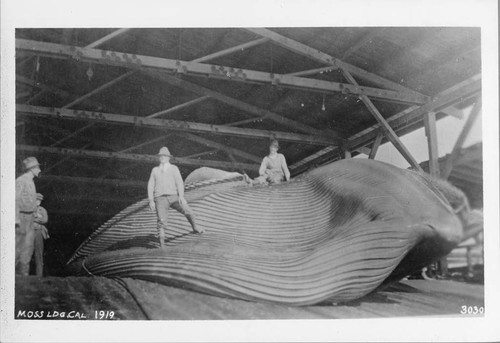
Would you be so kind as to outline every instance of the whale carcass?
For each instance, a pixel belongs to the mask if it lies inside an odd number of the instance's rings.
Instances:
[[[204,179],[196,176],[186,178],[186,199],[196,213],[198,223],[207,230],[203,235],[193,234],[185,217],[170,209],[166,248],[159,249],[156,227],[156,215],[149,210],[147,198],[123,210],[103,225],[80,246],[68,263],[75,275],[93,275],[142,279],[219,296],[300,306],[327,302],[344,302],[356,299],[414,272],[448,253],[460,242],[465,225],[453,197],[427,176],[377,161],[362,159],[350,159],[336,162],[313,170],[290,182],[269,186],[247,186],[241,174],[229,173],[224,177]]]

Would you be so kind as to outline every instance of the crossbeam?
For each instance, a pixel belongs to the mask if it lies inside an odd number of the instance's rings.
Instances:
[[[164,73],[160,74],[156,73],[148,73],[148,75],[158,78],[170,84],[196,93],[205,95],[239,109],[256,115],[260,117],[264,117],[282,125],[284,125],[298,130],[304,132],[317,135],[326,135],[326,133],[296,121],[287,118],[272,112],[244,102],[212,90],[193,83]],[[335,136],[335,132],[329,132],[330,135]]]
[[[147,181],[139,181],[116,179],[93,178],[87,177],[80,177],[60,175],[43,174],[43,178],[40,179],[41,182],[51,182],[68,183],[72,184],[77,183],[91,184],[94,185],[115,187],[134,188],[139,188],[146,189],[147,185]]]
[[[392,128],[396,130],[402,126],[407,126],[410,124],[423,119],[423,115],[431,111],[437,112],[448,107],[461,102],[475,95],[481,91],[481,75],[478,74],[438,94],[428,103],[419,107],[414,107],[402,111],[387,119]],[[357,138],[352,137],[348,139],[350,147],[354,149],[359,146],[363,146],[376,137],[380,124],[377,124],[363,131],[369,131],[368,135],[364,134],[356,134]]]
[[[414,96],[424,103],[428,101],[428,97],[413,90],[394,82],[350,64],[318,50],[279,34],[270,30],[263,28],[247,28],[246,30],[271,40],[277,44],[283,47],[325,64],[330,65],[346,70],[350,73],[365,80],[373,82],[389,89],[398,90],[400,95],[407,94]],[[356,94],[359,95],[365,95],[370,96],[369,94]]]
[[[279,85],[283,87],[287,87],[327,93],[332,92],[340,92],[357,95],[364,95],[390,101],[421,104],[426,102],[427,98],[418,94],[361,86],[357,87],[349,84],[284,75],[232,67],[207,64],[140,55],[123,53],[83,47],[78,47],[59,44],[20,39],[16,39],[16,49],[57,58],[71,58],[77,61],[88,62],[107,65],[111,65],[133,69],[140,69],[147,68],[197,76],[208,77],[232,81]]]
[[[451,152],[446,161],[442,175],[444,179],[448,178],[453,168],[453,166],[456,161],[464,142],[468,135],[477,117],[481,110],[482,106],[482,100],[479,96],[472,109],[462,130],[459,135]]]
[[[388,118],[387,121],[395,132],[399,132],[401,129],[422,121],[423,115],[430,111],[439,111],[453,105],[464,101],[471,97],[480,93],[481,89],[481,75],[477,74],[466,80],[439,93],[428,104],[421,106],[412,106]],[[375,140],[379,132],[381,125],[378,123],[348,138],[347,143],[351,150],[355,150],[360,147],[368,145]],[[338,148],[330,147],[326,147],[313,155],[298,161],[289,167],[293,171],[295,175],[307,169],[310,164],[313,164],[323,156],[327,154],[339,154]]]
[[[402,142],[392,128],[385,119],[368,97],[364,96],[359,96],[359,97],[371,113],[379,123],[381,127],[384,131],[386,136],[411,166],[422,173],[424,171],[422,169],[416,160]],[[343,74],[349,82],[355,85],[358,83],[347,70],[342,69]]]
[[[338,145],[338,140],[330,137],[309,135],[292,133],[277,131],[272,131],[225,126],[164,119],[149,118],[126,115],[97,112],[93,112],[81,110],[74,110],[17,104],[16,111],[19,114],[81,120],[91,122],[102,122],[154,128],[164,130],[168,130],[188,132],[199,132],[210,133],[218,135],[225,135],[266,139],[275,139],[300,143],[316,145]]]
[[[181,137],[192,141],[209,147],[218,149],[224,151],[232,156],[235,155],[243,158],[257,163],[261,163],[262,158],[248,153],[235,148],[233,148],[217,142],[189,133],[184,133]]]
[[[63,148],[46,147],[26,145],[17,145],[16,150],[27,151],[33,153],[48,153],[62,155],[68,155],[80,157],[108,159],[113,159],[136,162],[156,164],[158,163],[158,157],[154,155],[132,154],[102,151],[87,150],[83,150]],[[258,164],[238,163],[210,160],[203,160],[173,157],[171,160],[173,164],[200,167],[208,167],[217,168],[225,170],[243,169],[245,170],[258,171],[260,166]]]

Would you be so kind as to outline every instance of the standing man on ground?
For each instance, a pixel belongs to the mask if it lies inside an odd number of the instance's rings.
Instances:
[[[170,164],[171,155],[167,147],[162,147],[158,153],[160,165],[153,168],[150,177],[148,184],[148,191],[149,205],[152,211],[156,211],[158,222],[158,227],[160,243],[160,248],[164,247],[165,230],[167,226],[168,212],[170,206],[184,215],[190,223],[194,232],[199,233],[203,233],[205,229],[198,229],[196,225],[193,211],[188,205],[184,197],[184,184],[179,170],[177,166]]]
[[[37,193],[36,197],[37,209],[35,213],[34,226],[35,235],[34,244],[34,254],[36,269],[36,274],[39,278],[43,276],[44,264],[43,258],[44,248],[44,240],[50,238],[47,229],[45,225],[48,221],[48,216],[47,212],[41,205],[43,198],[43,194]]]
[[[35,157],[29,157],[22,161],[24,173],[16,179],[16,231],[16,253],[15,264],[16,274],[25,275],[29,275],[29,265],[33,254],[35,233],[33,225],[35,217],[36,206],[36,188],[33,179],[39,176],[41,172],[40,165]]]

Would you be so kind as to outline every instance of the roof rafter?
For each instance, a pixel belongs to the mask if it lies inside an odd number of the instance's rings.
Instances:
[[[453,105],[464,101],[481,92],[481,75],[478,74],[445,90],[437,95],[428,103],[422,106],[413,106],[398,113],[387,119],[387,121],[396,132],[397,132],[410,125],[422,121],[424,114],[430,111],[439,111]],[[377,136],[381,127],[378,123],[348,138],[348,144],[351,150],[355,150],[359,147],[371,144]],[[318,159],[325,155],[338,153],[338,148],[326,147],[318,152],[295,163],[289,167],[296,174],[307,169],[309,165],[316,163]]]
[[[163,73],[159,74],[149,72],[148,75],[165,81],[172,85],[200,94],[207,95],[217,100],[242,110],[256,115],[260,117],[264,117],[282,125],[284,125],[308,133],[318,135],[336,135],[332,132],[325,132],[321,130],[310,127],[306,125],[287,118],[272,112],[244,102],[212,90],[182,79]]]
[[[241,51],[248,48],[263,44],[264,43],[268,41],[268,39],[266,38],[260,38],[255,40],[235,46],[219,51],[216,52],[205,56],[194,59],[192,62],[204,62],[233,53],[234,52]]]
[[[210,98],[210,96],[202,96],[197,98],[178,105],[172,107],[161,111],[156,112],[147,116],[149,118],[155,118],[160,116],[164,116],[165,114],[169,114],[171,113],[190,106],[206,100]]]
[[[126,78],[136,73],[136,70],[131,70],[108,82],[98,87],[90,92],[83,95],[63,106],[61,107],[64,108],[69,108],[96,94],[112,86]]]
[[[78,61],[90,62],[136,69],[147,68],[197,76],[216,78],[231,81],[281,85],[281,86],[325,93],[332,92],[341,92],[358,95],[366,95],[390,101],[413,103],[424,103],[428,97],[415,93],[396,91],[363,86],[357,87],[349,84],[305,78],[287,75],[283,75],[239,68],[221,66],[140,55],[131,54],[81,47],[68,46],[60,44],[42,42],[20,39],[16,39],[16,49],[57,58],[72,58]]]
[[[446,161],[442,175],[443,178],[448,178],[459,155],[463,144],[481,110],[482,106],[482,100],[479,96],[472,109],[462,130],[459,135],[451,152]]]
[[[45,147],[26,145],[17,145],[15,149],[26,151],[40,153],[49,153],[63,155],[67,155],[91,158],[113,159],[137,162],[143,162],[155,164],[159,163],[156,155],[130,154],[105,151],[86,150],[61,148]],[[200,167],[209,167],[232,170],[233,169],[243,169],[247,170],[258,171],[259,166],[258,164],[238,163],[210,160],[202,160],[177,157],[173,157],[171,160],[173,164]]]
[[[217,142],[189,133],[183,133],[182,137],[209,147],[215,148],[226,152],[243,158],[257,163],[261,162],[262,158],[259,157],[252,154],[247,153],[238,149],[233,148]]]
[[[234,52],[243,50],[255,46],[262,44],[269,40],[265,38],[261,38],[256,40],[235,46],[207,55],[197,58],[190,62],[203,62],[230,54]],[[148,117],[152,118],[167,114],[178,110],[195,104],[206,99],[210,98],[210,96],[202,96],[202,97],[177,105],[171,108],[154,113],[148,116]]]
[[[383,32],[384,28],[379,29],[377,30],[373,28],[372,27],[368,33],[367,33],[362,37],[355,43],[349,47],[349,49],[345,51],[342,57],[342,59],[346,59],[347,58],[362,47],[363,46],[374,38],[379,35]]]
[[[106,42],[112,39],[117,36],[122,34],[132,29],[130,28],[120,28],[101,38],[91,43],[86,46],[88,48],[94,48],[101,45]]]
[[[56,118],[74,119],[78,120],[104,122],[118,124],[148,127],[164,130],[169,130],[189,132],[205,132],[214,134],[267,139],[273,138],[285,141],[289,141],[315,145],[336,145],[339,143],[338,139],[326,136],[310,135],[291,133],[285,132],[242,128],[227,126],[215,125],[182,121],[141,117],[126,115],[78,110],[60,109],[18,104],[16,108],[17,113],[26,115],[45,116]]]
[[[108,41],[117,36],[130,30],[129,28],[124,28],[113,31],[112,33],[111,33],[103,37],[98,40],[91,43],[86,46],[86,48],[94,48]],[[41,88],[40,92],[39,92],[30,99],[29,99],[27,103],[30,103],[42,95],[48,89]]]
[[[410,94],[422,100],[423,103],[428,101],[428,97],[413,90],[377,75],[366,71],[353,65],[349,64],[318,50],[296,41],[264,28],[247,28],[245,29],[263,37],[268,38],[277,44],[291,50],[323,63],[339,68],[341,68],[356,76],[387,88],[400,91],[400,94]],[[360,95],[365,95],[370,96],[370,94],[357,94]]]
[[[392,128],[385,119],[368,97],[362,95],[358,97],[363,101],[363,102],[371,113],[379,123],[384,131],[386,136],[401,154],[409,163],[412,167],[421,172],[423,171],[419,164],[402,142]],[[341,68],[344,75],[352,84],[356,85],[357,82],[348,71]]]
[[[83,183],[87,183],[97,185],[120,186],[128,188],[132,187],[139,188],[147,188],[147,181],[140,181],[128,180],[114,179],[94,178],[84,177],[80,177],[61,175],[55,175],[43,174],[43,181],[66,183],[77,183],[75,182]]]

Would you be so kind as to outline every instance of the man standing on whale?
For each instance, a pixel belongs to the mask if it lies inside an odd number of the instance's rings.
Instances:
[[[148,184],[148,191],[149,205],[151,210],[156,212],[158,220],[158,228],[160,243],[160,248],[164,247],[165,230],[167,226],[168,215],[168,211],[170,207],[185,215],[185,216],[190,223],[194,232],[199,233],[203,233],[205,229],[200,229],[196,226],[194,214],[184,197],[184,184],[178,167],[170,163],[171,155],[167,147],[162,147],[158,153],[160,165],[153,168],[150,177]]]

